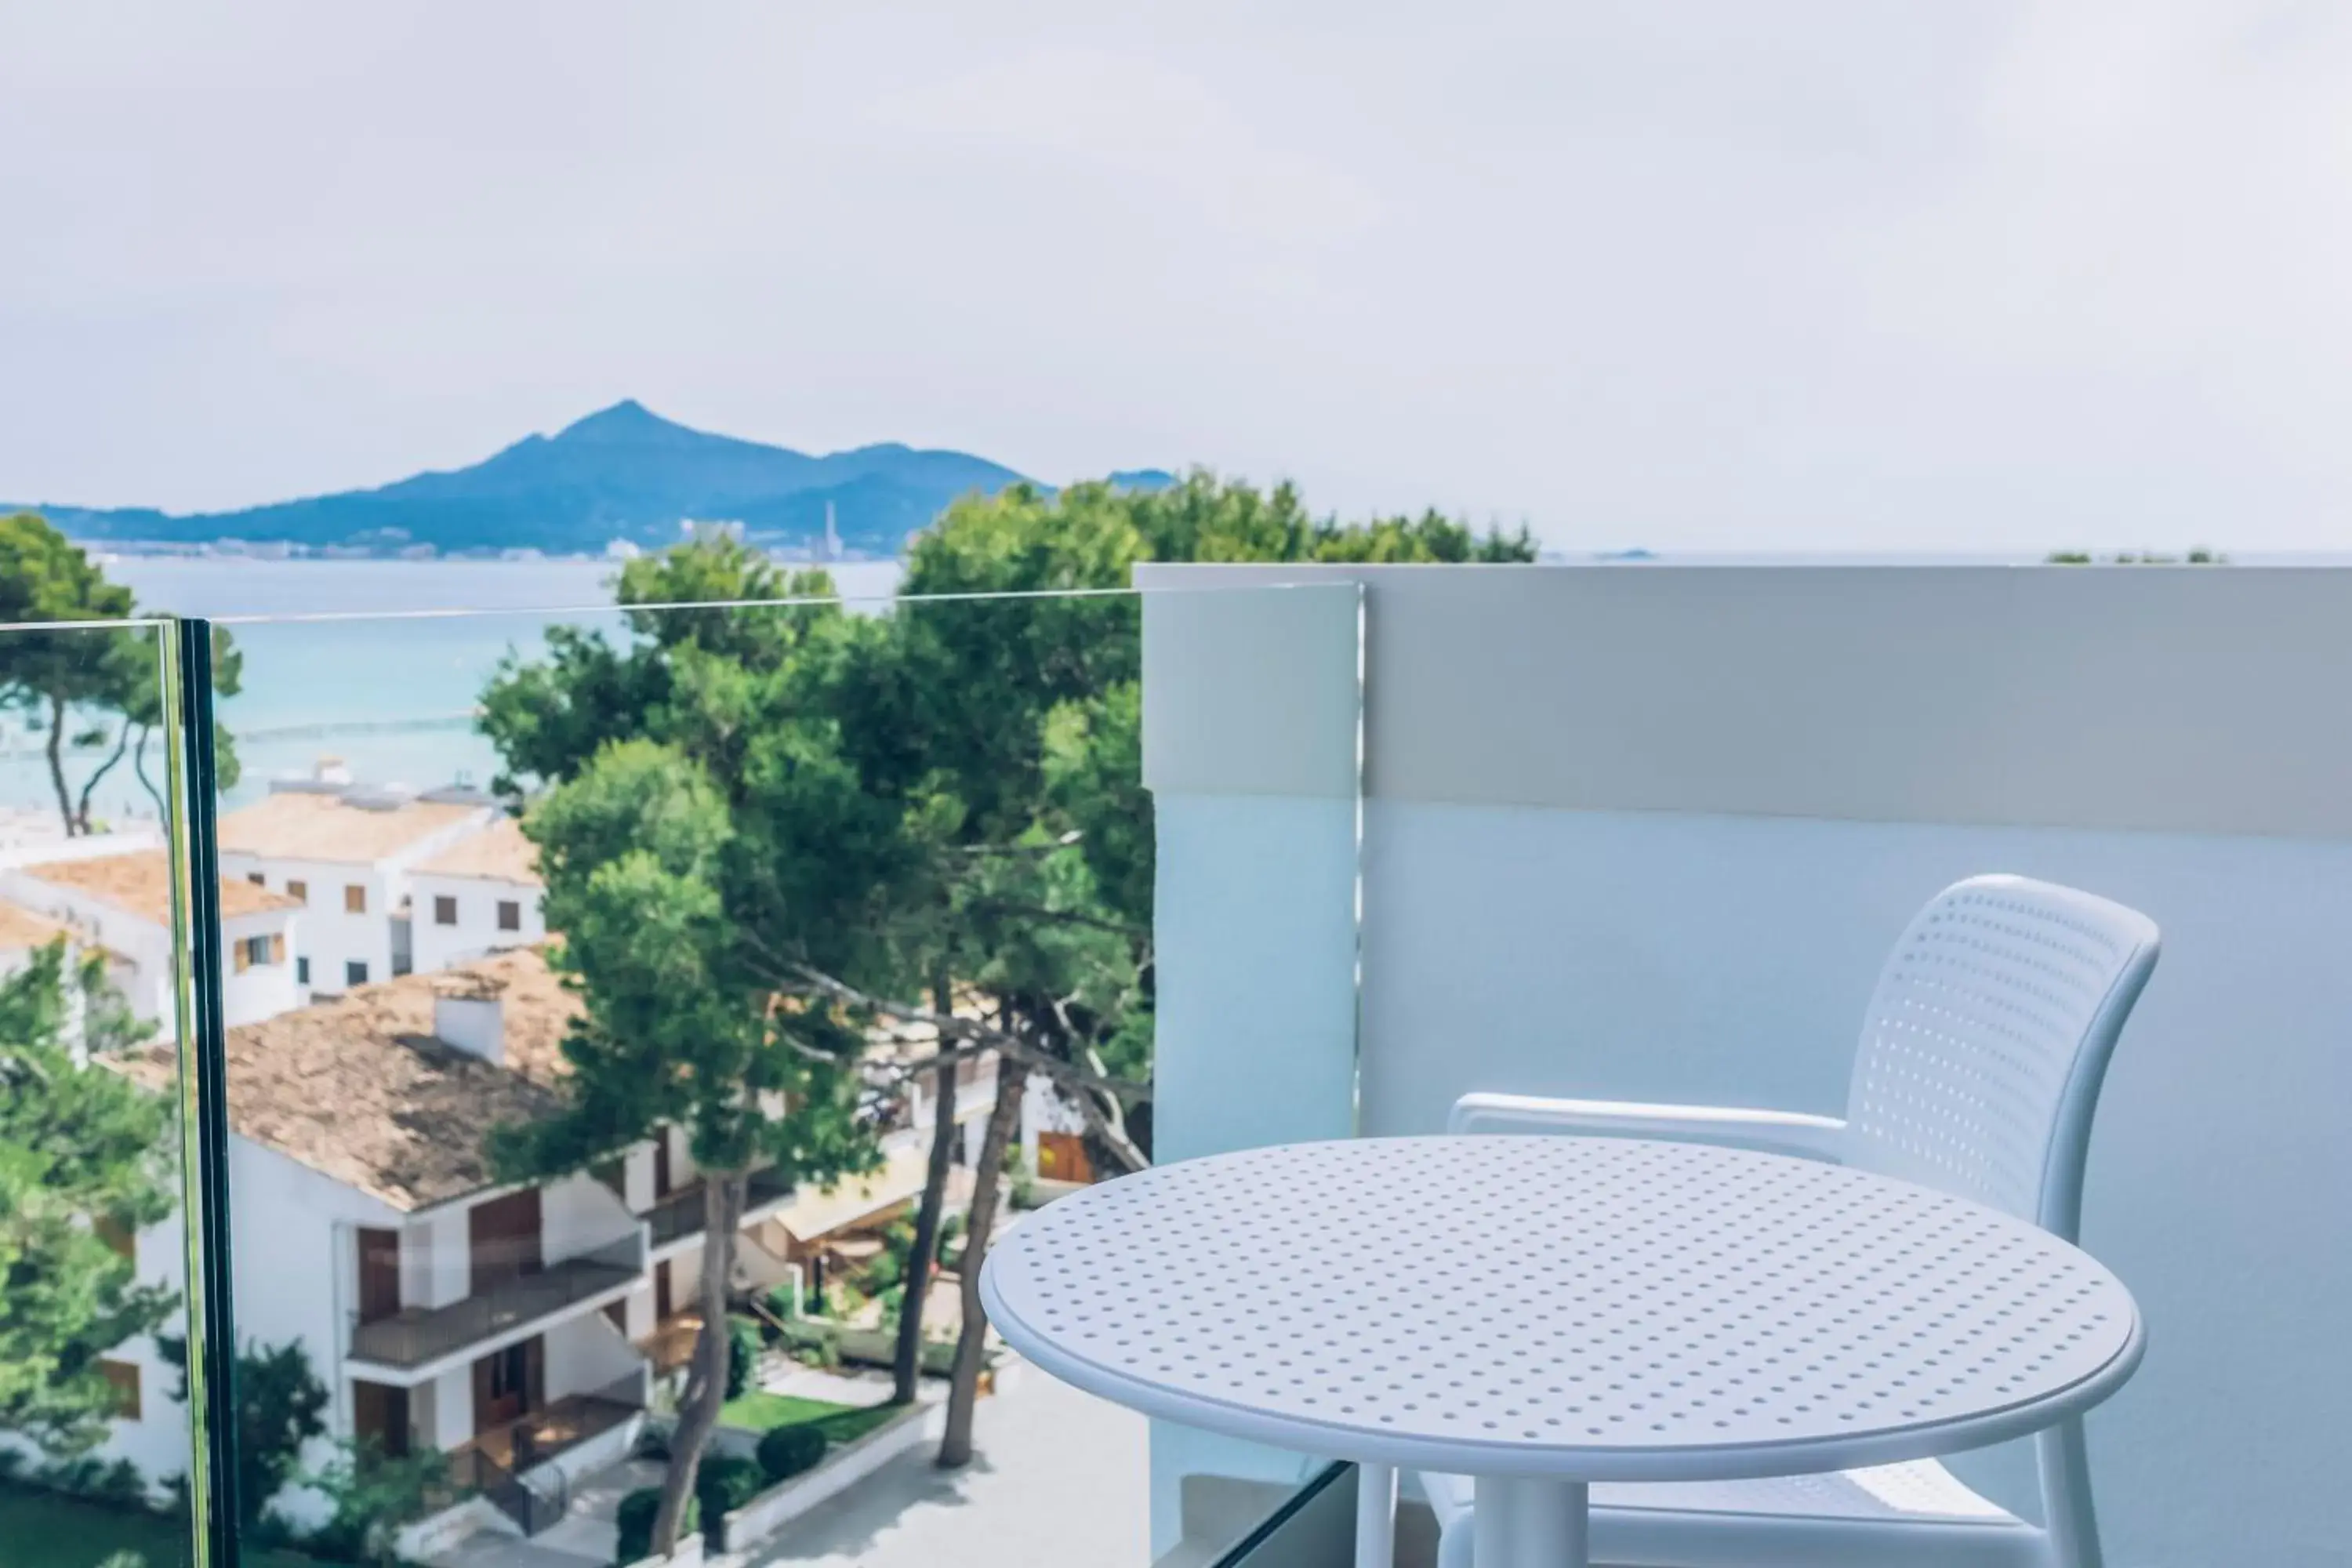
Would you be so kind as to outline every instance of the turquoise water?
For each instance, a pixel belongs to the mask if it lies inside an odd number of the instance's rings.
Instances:
[[[245,775],[229,804],[241,804],[265,792],[269,777],[308,774],[321,756],[340,756],[362,780],[423,786],[453,782],[488,783],[497,767],[493,749],[472,729],[471,715],[484,684],[509,653],[530,658],[543,649],[547,626],[562,622],[623,630],[610,605],[612,565],[599,562],[468,563],[344,562],[125,558],[107,563],[110,577],[132,588],[142,610],[209,616],[226,621],[245,658],[242,690],[221,703],[221,717],[235,736]],[[44,764],[16,735],[0,760],[0,805],[55,810]],[[125,765],[108,776],[93,801],[99,813],[115,820],[152,815],[154,807]],[[892,592],[900,572],[897,563],[858,563],[833,568],[845,597],[879,599]],[[77,755],[68,773],[78,780],[94,759]],[[415,612],[454,609],[467,614],[418,617]],[[162,778],[160,757],[148,771]]]

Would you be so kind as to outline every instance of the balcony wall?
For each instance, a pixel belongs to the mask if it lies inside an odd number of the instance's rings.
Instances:
[[[1744,1102],[1837,1112],[1862,1007],[1887,945],[1917,903],[1960,875],[2008,869],[2074,882],[2144,908],[2165,928],[2166,956],[2115,1061],[2093,1146],[2084,1241],[2133,1287],[2151,1324],[2150,1356],[2135,1384],[2091,1422],[2110,1562],[2151,1565],[2337,1560],[2336,1411],[2352,1397],[2352,1356],[2334,1331],[2352,1276],[2331,1195],[2352,1189],[2352,1144],[2336,1129],[2352,1075],[2340,1038],[2352,992],[2352,738],[2342,672],[2352,668],[2352,573],[2247,570],[1772,568],[1364,570],[1368,630],[1360,1116],[1366,1132],[1433,1131],[1468,1089]],[[1202,973],[1249,933],[1218,930],[1218,891],[1299,800],[1264,787],[1286,742],[1259,690],[1183,645],[1147,640],[1147,694],[1214,722],[1146,729],[1148,779],[1224,805],[1223,836],[1191,835],[1162,808],[1162,974]],[[1163,999],[1162,1084],[1244,1082],[1265,1072],[1265,1041],[1172,1027],[1176,1000]],[[1162,1093],[1161,1137],[1210,1147],[1225,1130],[1213,1102]],[[1289,1007],[1295,979],[1273,974],[1202,991],[1221,1008]],[[2027,1498],[2017,1451],[1995,1451],[1955,1467],[2014,1505]],[[1144,574],[1160,587],[1331,574],[1169,566]],[[1345,1121],[1348,1103],[1329,1090],[1293,1116]],[[1323,1035],[1308,1027],[1288,1049],[1297,1062],[1324,1060]]]

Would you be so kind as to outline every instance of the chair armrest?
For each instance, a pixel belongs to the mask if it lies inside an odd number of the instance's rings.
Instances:
[[[1739,1108],[1604,1101],[1474,1092],[1457,1100],[1448,1119],[1449,1133],[1568,1133],[1645,1138],[1731,1145],[1835,1162],[1841,1161],[1846,1123],[1841,1119],[1803,1113]]]

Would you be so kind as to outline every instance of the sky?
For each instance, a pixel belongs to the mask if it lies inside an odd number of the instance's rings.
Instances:
[[[454,467],[627,395],[694,426],[818,451],[888,439],[971,450],[1052,481],[1150,465],[1298,481],[1312,506],[1347,515],[1434,506],[1478,522],[1528,523],[1553,548],[2010,550],[2065,546],[2352,550],[2352,8],[2320,2],[1742,0],[1431,4],[1088,0],[645,5],[419,0],[364,8],[289,0],[1,3],[0,498],[182,510],[244,505]]]

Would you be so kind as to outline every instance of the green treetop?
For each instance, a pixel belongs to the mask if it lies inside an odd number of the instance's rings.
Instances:
[[[0,1427],[28,1439],[55,1459],[79,1457],[103,1438],[116,1400],[100,1360],[128,1340],[163,1327],[177,1305],[171,1290],[137,1283],[132,1267],[100,1234],[100,1225],[121,1236],[157,1223],[171,1212],[172,1130],[168,1103],[102,1066],[102,1058],[132,1043],[140,1031],[93,958],[69,974],[63,941],[37,951],[26,967],[0,984]]]

